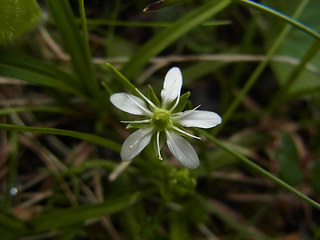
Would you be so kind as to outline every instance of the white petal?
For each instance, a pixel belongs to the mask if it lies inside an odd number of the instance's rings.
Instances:
[[[180,96],[180,93],[182,85],[182,75],[180,69],[177,67],[172,67],[167,73],[165,77],[163,88],[161,92],[162,103],[163,107],[167,107],[170,103],[178,97]]]
[[[173,132],[166,131],[167,137],[167,144],[170,150],[175,157],[185,166],[189,168],[195,168],[199,166],[199,159],[194,149],[190,143],[182,137],[177,134]]]
[[[141,128],[129,136],[122,145],[121,154],[120,154],[123,161],[128,161],[132,159],[142,151],[149,143],[153,134],[153,128]]]
[[[216,113],[208,111],[196,110],[188,110],[184,112],[183,111],[180,115],[176,115],[173,119],[175,120],[183,126],[187,127],[211,128],[214,127],[222,122],[222,120],[220,116]]]
[[[135,115],[139,115],[148,116],[153,114],[148,110],[148,107],[146,103],[141,99],[140,98],[130,94],[124,93],[115,93],[110,96],[110,100],[114,106],[115,106],[121,110]]]

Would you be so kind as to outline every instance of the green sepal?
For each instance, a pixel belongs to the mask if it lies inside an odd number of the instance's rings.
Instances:
[[[148,98],[158,107],[162,106],[161,105],[161,104],[153,89],[149,84],[148,86]]]
[[[181,96],[178,104],[176,108],[174,109],[173,113],[181,112],[185,107],[191,94],[190,92],[187,92],[182,95]]]

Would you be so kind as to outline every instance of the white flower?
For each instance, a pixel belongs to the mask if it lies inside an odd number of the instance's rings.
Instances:
[[[134,126],[138,126],[139,130],[136,131],[127,138],[124,143],[121,150],[121,157],[123,161],[129,161],[139,154],[150,142],[153,136],[155,136],[158,158],[162,161],[161,152],[160,135],[163,134],[166,136],[166,142],[168,147],[174,156],[185,166],[189,168],[196,168],[199,164],[199,159],[192,145],[179,135],[183,135],[199,139],[201,139],[183,130],[182,127],[188,127],[211,128],[221,123],[221,117],[215,112],[196,110],[199,106],[193,109],[178,113],[174,112],[179,103],[182,84],[182,76],[179,68],[173,67],[168,72],[165,77],[163,88],[161,94],[162,106],[158,107],[141,93],[138,89],[136,89],[142,98],[126,93],[116,93],[110,96],[110,100],[113,105],[123,111],[136,115],[144,116],[144,120],[134,121],[121,121],[124,123],[128,123]]]

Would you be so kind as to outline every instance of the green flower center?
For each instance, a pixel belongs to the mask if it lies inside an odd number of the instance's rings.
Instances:
[[[169,111],[168,110],[158,109],[154,112],[154,114],[151,119],[151,123],[158,129],[156,130],[160,130],[160,131],[168,128],[172,124],[171,121],[171,115]]]

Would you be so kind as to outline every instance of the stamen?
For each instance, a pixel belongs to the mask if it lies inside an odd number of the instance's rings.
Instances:
[[[141,93],[143,92],[140,92],[136,87],[136,90],[146,102],[148,102],[150,106],[154,109],[156,109],[157,108],[154,103],[153,103],[146,97]]]
[[[188,112],[184,114],[184,112],[181,112],[173,114],[173,118],[176,119],[177,119],[190,115],[192,113],[202,105],[198,105],[198,106]]]
[[[180,92],[175,103],[169,111],[172,112],[177,106],[180,100]]]
[[[149,119],[144,119],[146,120],[142,120],[128,121],[119,121],[122,123],[129,123],[127,124],[136,123],[150,123],[151,120]]]
[[[159,160],[163,160],[162,155],[161,157],[160,144],[160,133],[161,132],[157,131],[156,138],[157,144],[158,156]]]
[[[128,98],[134,102],[138,107],[144,111],[147,115],[152,116],[152,112],[142,106],[137,102],[128,94],[127,93]]]
[[[201,139],[201,138],[191,134],[178,128],[174,126],[173,125],[173,129],[179,132],[188,136],[193,137],[191,138]]]

